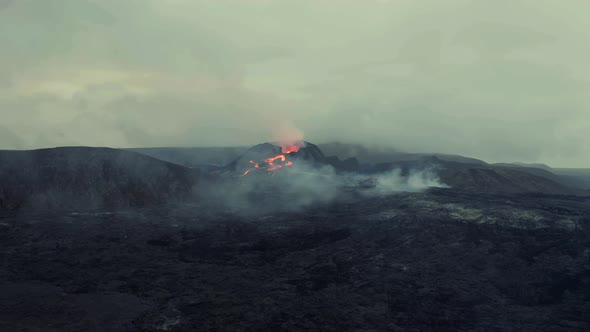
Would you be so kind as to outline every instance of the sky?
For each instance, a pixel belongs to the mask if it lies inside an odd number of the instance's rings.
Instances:
[[[590,47],[590,2],[581,0],[112,0],[0,0],[0,149],[27,149],[69,145],[127,147],[176,146],[224,146],[247,145],[298,135],[313,143],[338,141],[391,147],[403,151],[460,154],[494,162],[542,162],[557,167],[590,167]]]

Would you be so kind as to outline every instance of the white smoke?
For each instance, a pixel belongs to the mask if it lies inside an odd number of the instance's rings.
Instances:
[[[407,176],[401,176],[401,170],[397,169],[389,172],[379,174],[375,176],[375,188],[369,193],[381,195],[398,192],[420,192],[432,187],[443,188],[447,188],[448,186],[441,182],[434,169],[427,169],[411,170]]]
[[[385,173],[366,175],[353,173],[339,174],[330,166],[317,166],[300,160],[291,167],[280,169],[275,172],[257,171],[244,176],[237,174],[228,175],[228,178],[205,190],[210,200],[225,210],[237,213],[253,214],[268,213],[283,211],[299,211],[311,207],[330,203],[360,195],[366,197],[383,196],[401,192],[420,192],[432,187],[447,187],[438,178],[435,171],[431,169],[410,171],[404,176],[400,170],[393,170]]]
[[[282,147],[294,145],[299,148],[303,147],[304,133],[290,122],[282,120],[272,127],[272,133],[273,141]]]

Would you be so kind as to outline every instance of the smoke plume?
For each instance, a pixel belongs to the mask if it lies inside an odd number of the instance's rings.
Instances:
[[[240,176],[236,174],[227,178],[205,186],[203,191],[207,202],[212,203],[225,211],[231,211],[238,214],[261,214],[277,212],[295,212],[356,197],[374,197],[385,196],[403,192],[420,192],[432,187],[448,187],[438,179],[435,171],[431,169],[414,170],[405,175],[399,170],[395,170],[378,174],[366,175],[353,173],[341,174],[336,172],[333,167],[327,165],[321,166],[299,161],[296,165],[287,169],[283,169],[271,174],[263,172]]]

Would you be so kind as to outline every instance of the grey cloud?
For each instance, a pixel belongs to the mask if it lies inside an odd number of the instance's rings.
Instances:
[[[0,0],[0,10],[8,8],[10,6],[14,0]]]
[[[10,128],[19,139],[3,139],[1,148],[39,147],[66,144],[128,146],[190,146],[254,144],[272,139],[273,128],[280,123],[293,123],[303,131],[308,142],[344,141],[391,146],[400,150],[464,154],[492,161],[544,162],[557,166],[590,166],[590,148],[586,144],[585,132],[590,132],[589,89],[590,26],[584,14],[590,7],[586,1],[444,1],[291,1],[137,1],[42,1],[0,1],[0,42],[4,49],[0,63],[0,114],[3,126]]]

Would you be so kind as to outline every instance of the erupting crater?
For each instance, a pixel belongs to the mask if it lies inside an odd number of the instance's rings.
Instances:
[[[258,173],[274,175],[276,171],[294,166],[303,161],[309,164],[325,163],[325,157],[317,146],[307,142],[302,141],[289,144],[266,143],[257,145],[248,150],[245,154],[232,163],[234,170],[244,176],[250,175],[254,172]]]

